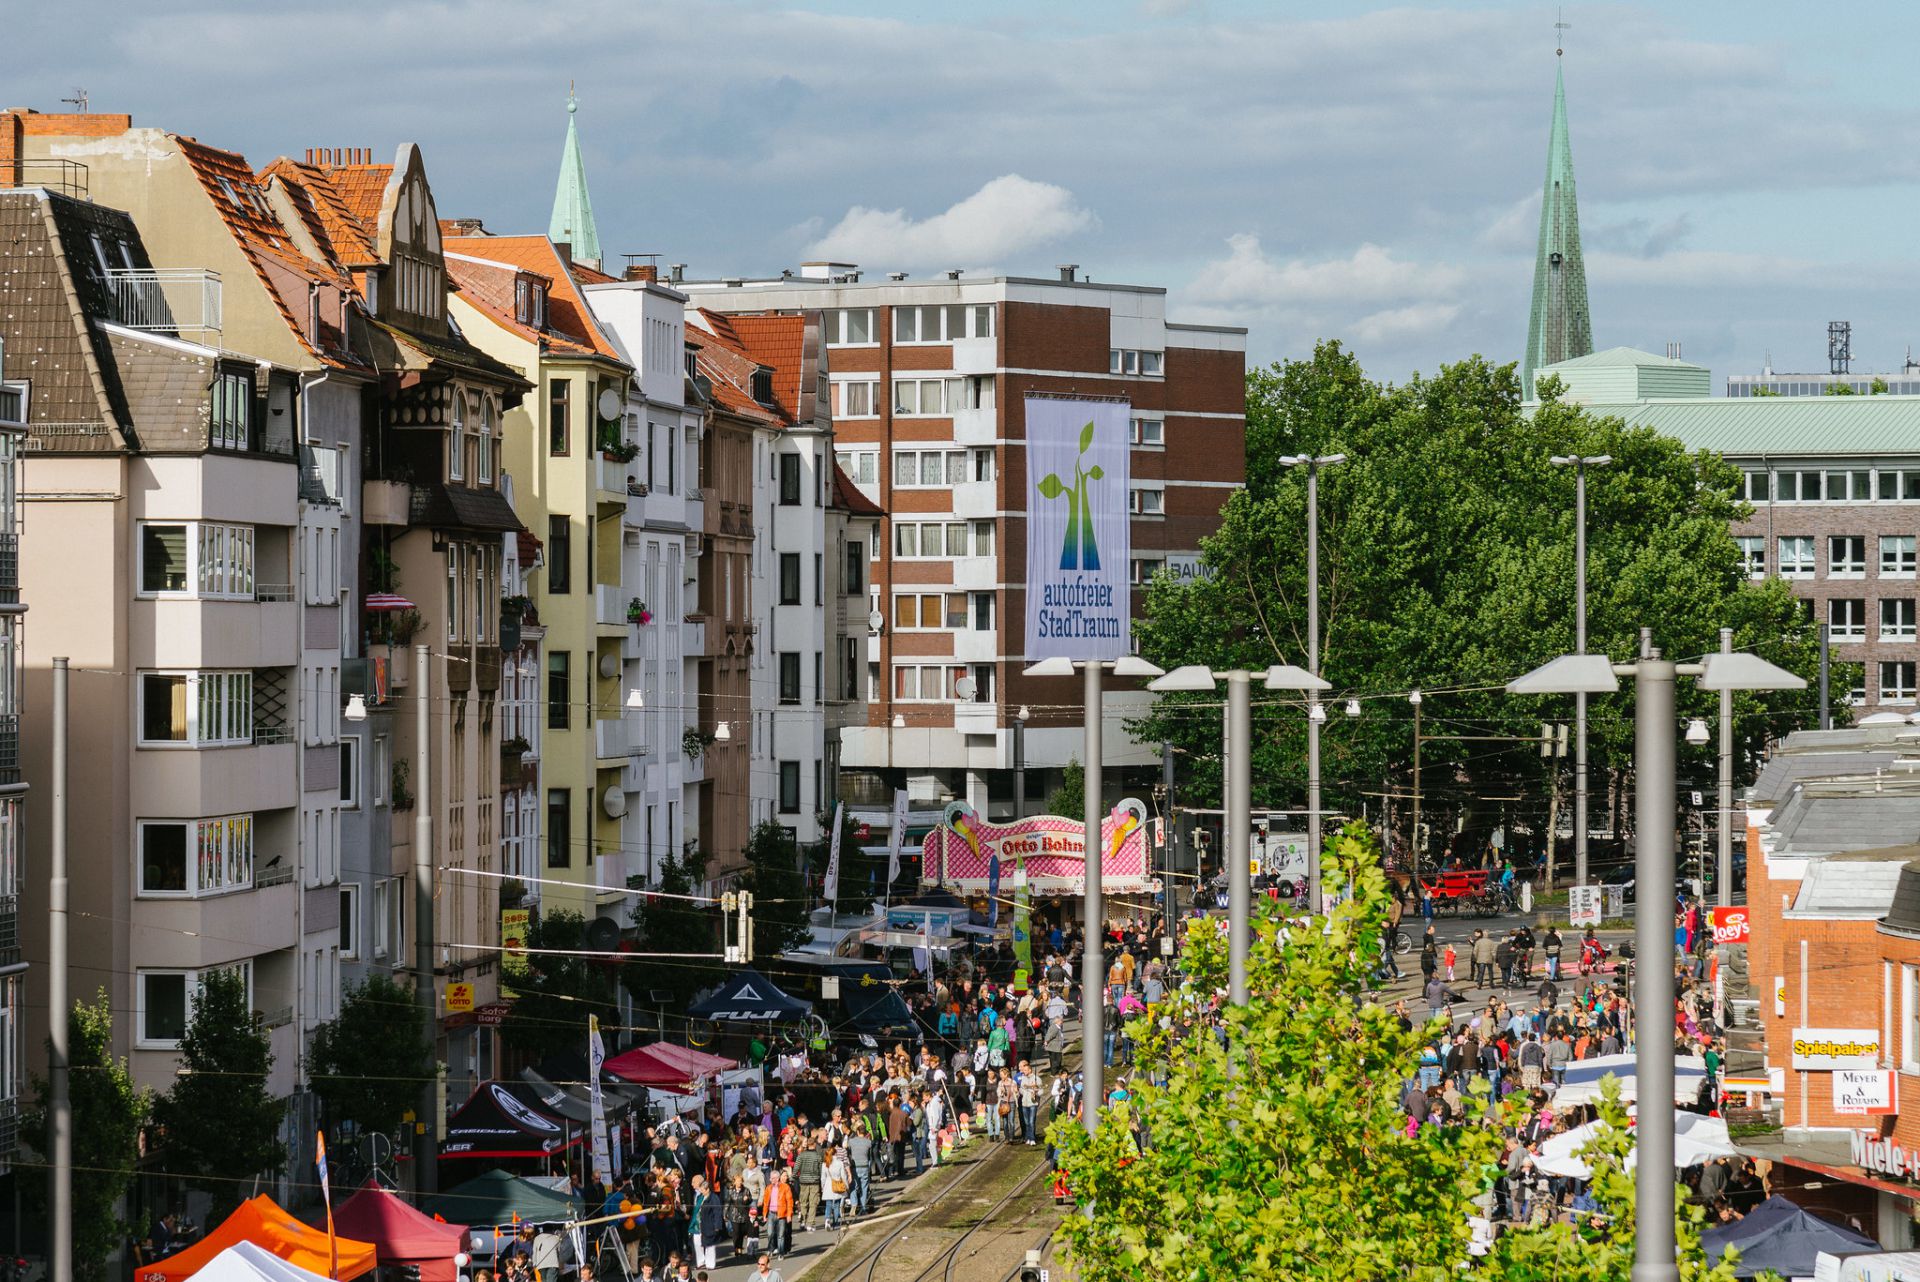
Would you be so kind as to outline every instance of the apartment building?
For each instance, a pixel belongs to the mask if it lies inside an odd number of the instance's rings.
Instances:
[[[1055,278],[943,276],[917,282],[899,272],[871,281],[853,264],[811,263],[778,279],[682,283],[699,307],[734,316],[819,313],[827,405],[836,460],[858,490],[885,512],[869,556],[868,717],[842,733],[841,766],[864,775],[877,803],[902,776],[922,795],[956,795],[995,815],[1013,810],[1013,712],[1023,704],[1038,705],[1024,737],[1028,787],[1040,797],[1081,749],[1077,716],[1051,710],[1059,691],[1024,678],[1025,398],[1030,394],[1124,397],[1133,419],[1131,569],[1138,581],[1160,572],[1199,574],[1199,541],[1216,527],[1225,498],[1244,481],[1245,330],[1169,322],[1162,288],[1090,282],[1069,266]],[[1114,733],[1106,741],[1109,767],[1146,766],[1158,759],[1156,750]],[[1122,690],[1112,697],[1116,710],[1146,696]]]
[[[542,907],[593,919],[605,901],[611,920],[623,918],[629,865],[623,831],[630,785],[642,782],[628,764],[663,745],[646,743],[624,705],[623,652],[652,621],[643,592],[630,589],[624,573],[623,518],[629,501],[625,411],[633,369],[596,320],[579,293],[579,277],[606,279],[570,261],[568,248],[540,236],[448,236],[451,315],[475,345],[529,376],[535,392],[503,419],[503,465],[514,478],[515,509],[522,523],[543,541],[544,567],[530,594],[542,622],[548,701],[541,769],[544,790]]]
[[[1630,426],[1649,426],[1694,448],[1714,451],[1742,469],[1742,497],[1752,506],[1752,516],[1731,526],[1752,578],[1785,578],[1817,622],[1825,622],[1834,658],[1862,665],[1860,681],[1843,694],[1861,711],[1911,711],[1920,699],[1920,583],[1915,582],[1920,543],[1920,397],[1891,395],[1711,397],[1706,368],[1627,349],[1616,350],[1541,370],[1562,378],[1566,397],[1598,415],[1619,416]]]
[[[617,476],[624,473],[621,537],[622,582],[651,617],[631,625],[622,643],[622,710],[636,751],[628,761],[629,785],[622,841],[631,882],[655,884],[661,860],[704,844],[701,796],[707,785],[710,750],[723,760],[729,752],[725,744],[702,745],[701,682],[715,679],[707,640],[712,622],[704,609],[708,519],[718,501],[702,471],[702,431],[708,412],[691,397],[683,295],[659,283],[653,268],[637,264],[622,279],[585,285],[581,293],[596,319],[635,371],[626,389],[618,454],[610,462]]]

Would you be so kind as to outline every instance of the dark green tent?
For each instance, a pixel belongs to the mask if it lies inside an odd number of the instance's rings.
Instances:
[[[428,1215],[438,1215],[451,1222],[466,1224],[476,1229],[491,1225],[534,1224],[565,1222],[580,1218],[581,1206],[575,1198],[496,1168],[424,1201],[421,1209]]]

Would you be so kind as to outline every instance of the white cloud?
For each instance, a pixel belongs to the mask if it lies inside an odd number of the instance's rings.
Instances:
[[[1429,302],[1376,312],[1352,323],[1345,332],[1355,341],[1370,344],[1385,344],[1432,338],[1452,325],[1462,311],[1460,304]]]
[[[1433,298],[1456,293],[1465,282],[1465,271],[1445,264],[1422,265],[1395,258],[1390,250],[1374,244],[1362,244],[1346,258],[1276,260],[1265,253],[1255,235],[1241,233],[1228,238],[1229,254],[1204,264],[1186,291],[1197,303],[1232,306],[1297,305],[1314,303],[1373,302]]]
[[[806,248],[807,255],[881,266],[906,265],[977,267],[995,264],[1015,254],[1090,231],[1098,220],[1064,187],[1009,174],[990,180],[976,192],[940,213],[916,220],[904,208],[889,210],[855,206],[829,231]]]

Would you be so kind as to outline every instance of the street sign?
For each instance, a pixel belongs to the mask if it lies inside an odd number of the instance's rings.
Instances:
[[[451,982],[446,985],[445,992],[446,1008],[449,1013],[461,1013],[472,1012],[475,1006],[473,984],[461,982]]]
[[[1625,917],[1625,886],[1616,884],[1608,884],[1603,887],[1603,910],[1605,918],[1617,920]]]
[[[1572,926],[1598,926],[1601,920],[1602,899],[1600,885],[1573,885],[1569,889],[1569,919]]]
[[[1695,807],[1701,807],[1703,804],[1703,794],[1697,790],[1691,792],[1691,804]]]
[[[1898,1091],[1896,1074],[1893,1070],[1869,1069],[1865,1070],[1837,1070],[1833,1072],[1833,1106],[1836,1113],[1886,1115],[1898,1113]]]

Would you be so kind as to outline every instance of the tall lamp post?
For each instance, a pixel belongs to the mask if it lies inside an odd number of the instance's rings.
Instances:
[[[1587,644],[1586,572],[1587,566],[1586,537],[1586,471],[1588,467],[1603,467],[1613,462],[1610,455],[1555,455],[1549,461],[1556,466],[1570,466],[1576,469],[1576,654],[1586,654]],[[1587,714],[1587,696],[1585,692],[1575,692],[1575,712],[1574,885],[1585,885],[1588,877],[1588,817],[1589,795]]]
[[[1669,915],[1654,908],[1675,877],[1676,761],[1675,679],[1680,675],[1696,675],[1700,688],[1711,691],[1805,689],[1806,680],[1750,654],[1724,652],[1708,655],[1701,664],[1678,664],[1662,657],[1643,627],[1640,656],[1636,663],[1616,665],[1605,655],[1566,654],[1507,684],[1512,694],[1599,694],[1617,692],[1619,675],[1635,679],[1635,755],[1636,881],[1650,890],[1636,919],[1634,988],[1639,1194],[1632,1282],[1676,1282],[1674,1124],[1675,1047],[1669,1023],[1674,1004],[1673,941]]]
[[[1320,673],[1318,538],[1318,472],[1321,467],[1337,465],[1347,459],[1344,453],[1322,455],[1288,455],[1279,460],[1283,466],[1305,466],[1307,470],[1308,594],[1308,660],[1305,671],[1317,678]],[[1310,704],[1308,730],[1308,847],[1310,911],[1317,913],[1322,909],[1321,863],[1322,839],[1320,731],[1325,719],[1324,708],[1316,701]]]
[[[1025,747],[1024,738],[1026,726],[1031,716],[1030,709],[1024,704],[1019,707],[1013,719],[1013,750],[1014,800],[1013,815],[1016,821],[1024,818],[1026,785],[1025,776]]]
[[[1226,766],[1224,796],[1225,849],[1221,852],[1229,873],[1229,998],[1234,1005],[1248,1004],[1247,967],[1250,944],[1251,886],[1251,683],[1255,674],[1246,670],[1216,671],[1201,665],[1184,665],[1150,682],[1148,688],[1159,693],[1214,691],[1222,679],[1228,684],[1225,717]],[[1323,679],[1294,665],[1273,665],[1263,674],[1266,689],[1318,694],[1330,687]]]
[[[1063,657],[1046,658],[1024,670],[1027,677],[1066,677],[1081,668],[1083,676],[1083,805],[1086,890],[1083,903],[1082,1012],[1083,1038],[1083,1125],[1090,1135],[1097,1130],[1099,1110],[1104,1100],[1104,920],[1101,831],[1103,817],[1102,672],[1110,668],[1119,677],[1159,677],[1163,670],[1142,658],[1126,656],[1113,660],[1074,660]]]

